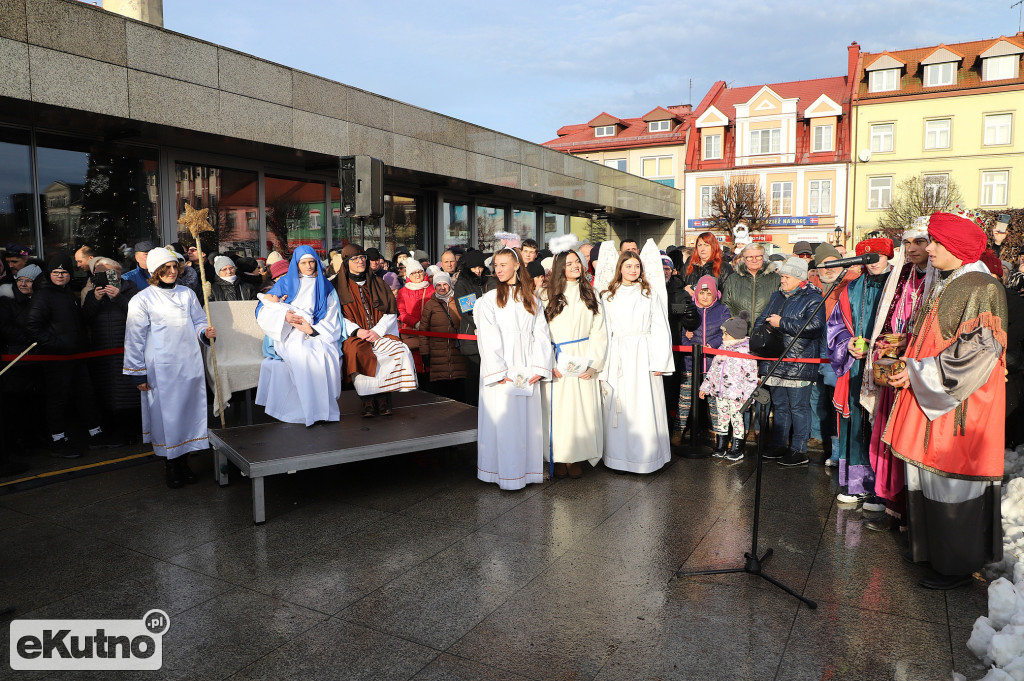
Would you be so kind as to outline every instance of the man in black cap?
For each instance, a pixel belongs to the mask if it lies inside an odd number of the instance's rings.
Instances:
[[[794,246],[793,255],[806,261],[812,260],[814,256],[809,242],[805,241],[799,241]]]
[[[145,290],[149,285],[150,274],[146,268],[146,260],[148,252],[156,247],[156,243],[146,240],[135,243],[134,250],[134,257],[138,266],[122,275],[123,280],[130,281],[136,285],[139,291]]]
[[[386,260],[377,248],[368,248],[365,253],[367,260],[369,269],[379,277],[383,275],[388,269]]]
[[[8,243],[5,249],[4,260],[7,267],[0,284],[13,284],[17,279],[17,272],[28,264],[30,254],[27,248],[21,244],[15,243]]]

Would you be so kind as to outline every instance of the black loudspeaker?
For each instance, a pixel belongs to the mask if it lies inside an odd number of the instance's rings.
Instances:
[[[384,215],[384,195],[383,186],[384,164],[381,160],[364,155],[340,157],[339,180],[341,191],[341,215],[345,217],[367,219],[375,219]]]

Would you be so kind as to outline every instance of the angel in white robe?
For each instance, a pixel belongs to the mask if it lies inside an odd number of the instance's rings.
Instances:
[[[644,275],[645,267],[636,253],[626,252],[619,257],[615,275],[602,295],[606,328],[608,332],[608,351],[605,368],[602,373],[605,409],[604,463],[609,468],[636,473],[649,473],[660,469],[671,458],[668,424],[662,377],[674,371],[666,304]]]
[[[498,286],[481,297],[474,306],[478,345],[481,361],[478,418],[478,478],[483,481],[497,483],[502,490],[522,489],[526,484],[543,482],[544,453],[547,440],[543,425],[541,396],[538,381],[551,377],[552,349],[548,328],[540,301],[533,293],[532,282],[516,249],[504,248],[494,255],[493,262]]]
[[[279,279],[268,294],[259,296],[260,302],[256,311],[257,321],[266,333],[264,352],[255,404],[264,405],[268,415],[288,423],[304,423],[307,427],[319,422],[340,421],[339,399],[341,390],[341,358],[340,343],[343,331],[340,307],[336,293],[325,277],[315,252],[310,246],[300,246],[293,253],[288,273]]]
[[[167,249],[157,248],[148,252],[150,267],[159,282],[140,291],[129,302],[125,333],[123,373],[132,378],[142,393],[141,405],[144,442],[151,444],[155,454],[168,460],[168,486],[179,487],[186,481],[196,480],[182,457],[189,452],[209,448],[205,372],[200,344],[216,336],[215,329],[209,325],[194,291],[177,283],[177,266],[174,257]]]

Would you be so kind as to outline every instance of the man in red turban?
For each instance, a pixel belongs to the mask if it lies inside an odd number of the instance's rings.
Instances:
[[[929,589],[948,589],[970,583],[973,572],[1001,558],[1000,487],[1004,465],[1004,428],[992,426],[1005,420],[1005,362],[1007,307],[1004,289],[978,260],[986,248],[986,236],[973,221],[940,212],[931,217],[928,230],[931,241],[926,250],[941,279],[932,287],[922,315],[917,318],[906,354],[906,369],[893,376],[891,384],[899,391],[883,437],[895,456],[906,462],[908,519],[911,559],[915,562],[930,561],[933,573],[919,582]]]

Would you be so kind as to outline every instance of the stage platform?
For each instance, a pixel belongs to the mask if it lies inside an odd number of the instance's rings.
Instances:
[[[339,399],[341,421],[311,426],[277,422],[208,431],[215,453],[215,475],[221,487],[228,484],[226,460],[231,460],[252,482],[253,521],[258,524],[265,522],[264,478],[267,476],[474,442],[477,438],[477,409],[469,405],[417,390],[393,395],[393,416],[361,418],[361,401],[354,391],[344,391]]]

